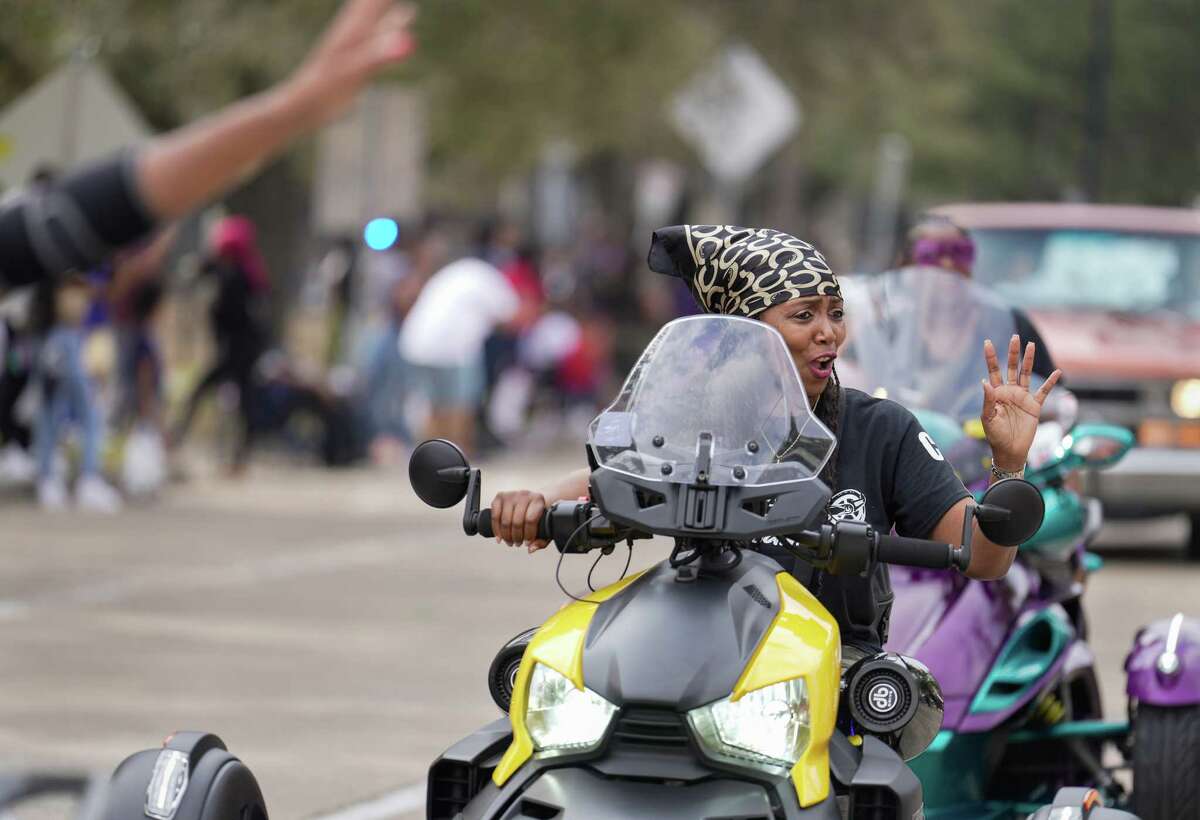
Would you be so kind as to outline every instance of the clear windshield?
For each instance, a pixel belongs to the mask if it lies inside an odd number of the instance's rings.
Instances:
[[[1009,339],[1017,330],[1010,304],[983,286],[956,273],[933,267],[910,267],[873,276],[841,278],[848,326],[848,343],[837,359],[841,382],[871,394],[892,399],[909,408],[934,410],[959,422],[978,417],[982,408],[981,380],[987,376],[983,350],[984,339],[993,340],[1003,367]]]
[[[715,484],[759,485],[812,478],[819,473],[834,446],[834,437],[811,413],[799,375],[779,333],[763,323],[735,317],[706,315],[675,320],[664,327],[645,349],[614,402],[589,427],[589,443],[601,465],[647,479],[677,483],[693,483],[703,467],[706,433],[712,440],[708,482]]]
[[[1047,229],[1005,230],[971,230],[979,251],[974,276],[1006,297],[1018,298],[1030,308],[1086,308],[1135,313],[1165,311],[1200,317],[1200,238],[1182,235],[1084,230]]]

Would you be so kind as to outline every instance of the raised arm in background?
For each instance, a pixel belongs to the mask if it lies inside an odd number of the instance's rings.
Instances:
[[[414,16],[413,7],[388,0],[347,0],[308,56],[290,77],[268,90],[235,103],[207,117],[155,139],[144,148],[83,167],[48,188],[21,194],[0,208],[0,285],[21,286],[68,269],[92,267],[123,245],[142,237],[159,221],[180,217],[238,183],[296,139],[330,121],[351,104],[371,79],[383,69],[405,59],[415,46],[408,28]]]

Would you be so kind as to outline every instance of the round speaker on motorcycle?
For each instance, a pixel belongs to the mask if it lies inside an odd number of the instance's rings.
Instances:
[[[521,633],[505,644],[497,654],[490,665],[488,675],[488,688],[493,700],[501,710],[507,713],[510,708],[517,676],[522,658],[526,648],[539,628],[533,628]]]
[[[906,761],[921,753],[932,741],[941,727],[944,710],[944,704],[940,688],[929,670],[917,660],[893,653],[881,653],[861,659],[845,672],[844,698],[851,717],[860,728],[867,732],[883,736]]]

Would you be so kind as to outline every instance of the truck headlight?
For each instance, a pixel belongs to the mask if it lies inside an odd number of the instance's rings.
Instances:
[[[548,666],[539,663],[534,666],[530,679],[525,717],[525,725],[537,751],[552,752],[589,751],[601,742],[617,710],[614,705],[590,690],[576,688],[573,682]]]
[[[796,678],[749,692],[736,702],[727,698],[690,711],[688,719],[699,742],[710,755],[742,763],[750,763],[773,768],[791,769],[809,745],[810,725],[807,691],[803,678]]]
[[[1170,399],[1171,408],[1177,416],[1187,419],[1195,419],[1200,418],[1200,379],[1193,378],[1175,382],[1171,390]]]

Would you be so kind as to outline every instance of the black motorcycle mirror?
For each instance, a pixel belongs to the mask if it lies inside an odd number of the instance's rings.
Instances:
[[[471,472],[467,458],[461,449],[452,442],[442,439],[430,439],[417,446],[410,459],[409,472],[410,482],[417,496],[425,503],[436,508],[443,509],[455,506],[466,496],[470,484]]]
[[[1016,546],[1029,540],[1040,528],[1044,520],[1045,506],[1041,492],[1030,482],[1016,478],[1002,480],[989,487],[974,510],[974,514],[979,523],[980,531],[993,543],[1008,546]]]
[[[480,522],[480,495],[481,485],[480,470],[471,468],[463,451],[454,443],[444,439],[433,439],[420,443],[410,458],[409,471],[410,482],[419,498],[426,504],[441,509],[452,507],[467,498],[463,516],[463,528],[466,535],[473,536],[479,532]]]

